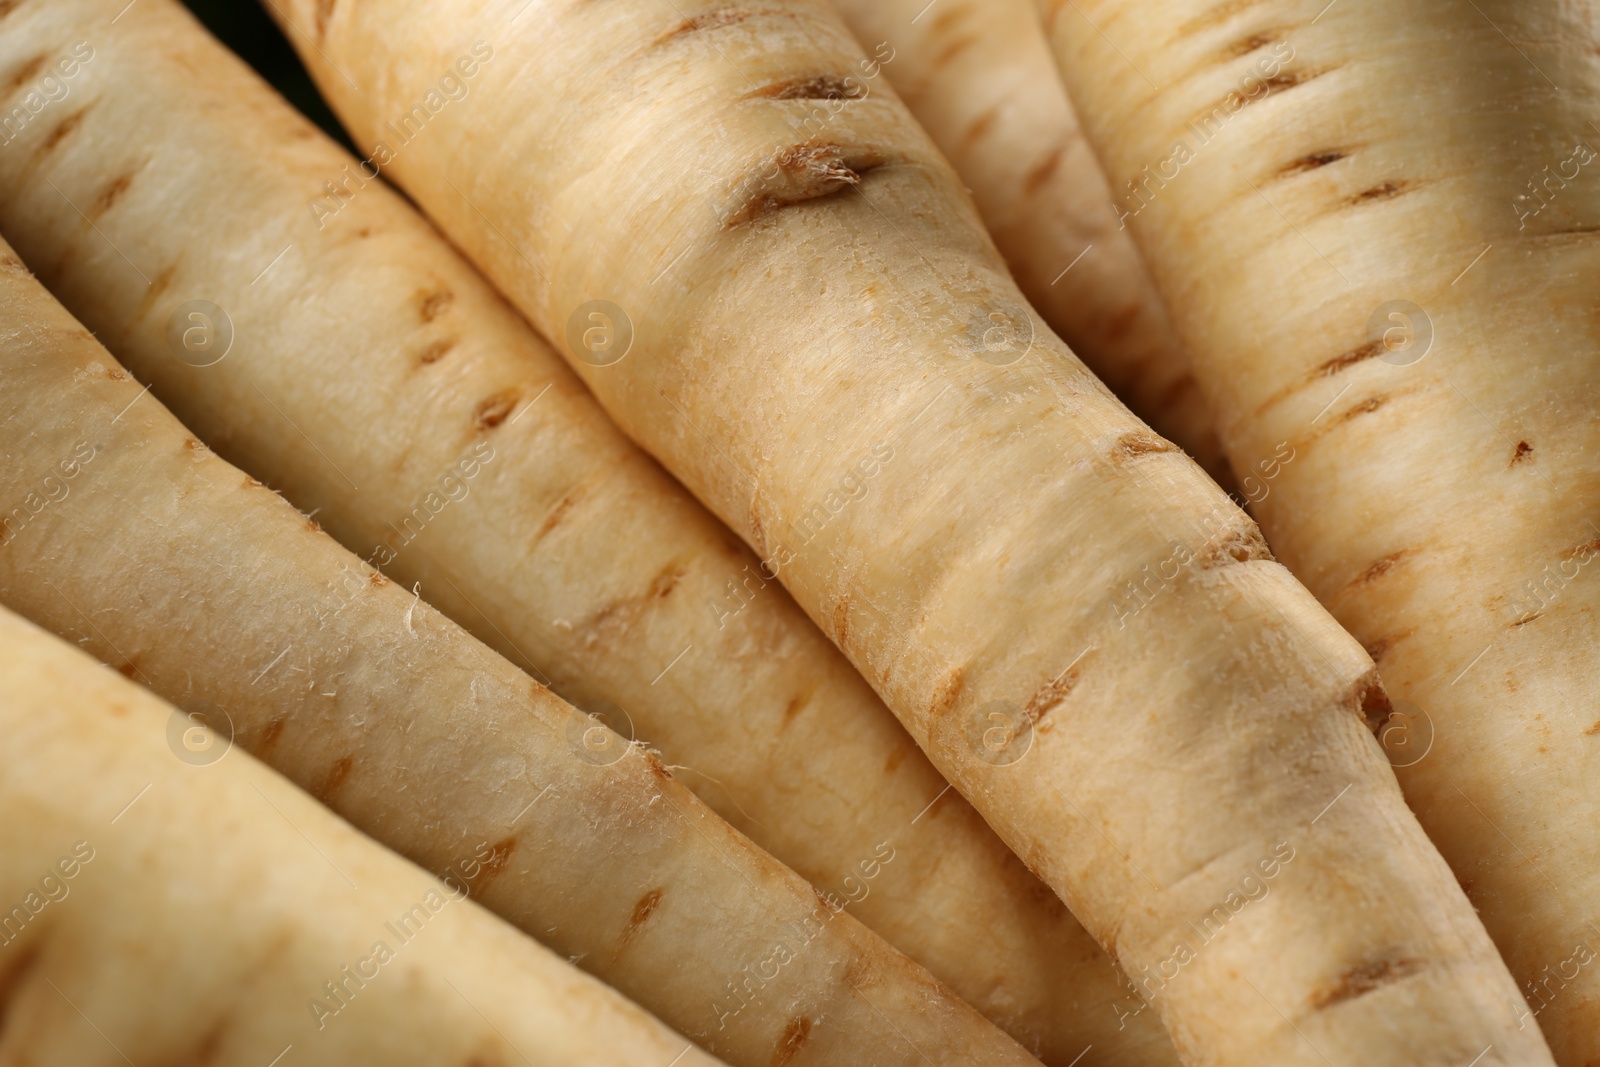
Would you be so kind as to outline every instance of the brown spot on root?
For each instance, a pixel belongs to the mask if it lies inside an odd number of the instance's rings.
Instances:
[[[848,595],[844,595],[834,602],[832,611],[833,631],[833,637],[835,642],[840,648],[844,648],[849,636],[849,617],[850,599]]]
[[[193,437],[188,437],[184,440],[183,447],[188,451],[198,453],[206,453],[207,447],[204,443]]]
[[[136,656],[121,665],[117,668],[118,672],[126,678],[132,679],[139,671],[136,661]]]
[[[35,160],[49,153],[81,125],[82,120],[89,109],[90,105],[79,109],[66,117],[50,132],[35,151]]]
[[[313,533],[321,533],[322,529],[313,517],[307,515],[306,520],[306,528]]]
[[[998,118],[1000,109],[1000,105],[994,105],[987,109],[975,120],[968,127],[961,140],[961,144],[966,147],[970,147],[989,132]]]
[[[481,401],[474,410],[474,421],[479,430],[488,430],[500,426],[510,414],[520,396],[520,390],[515,387],[508,387]]]
[[[1593,735],[1600,734],[1600,721],[1598,721],[1584,731],[1584,735]]]
[[[1509,624],[1507,628],[1518,628],[1543,617],[1544,612],[1532,612],[1522,616],[1513,622]]]
[[[1562,554],[1562,559],[1572,559],[1580,556],[1591,557],[1600,553],[1600,537],[1584,544],[1565,550]]]
[[[812,141],[785,149],[768,162],[758,165],[751,181],[745,183],[749,190],[742,204],[728,215],[723,227],[732,229],[790,206],[829,196],[859,184],[863,176],[884,163],[883,157],[872,149],[854,149],[848,156],[842,146],[830,142]]]
[[[1140,431],[1125,434],[1118,438],[1112,457],[1121,461],[1149,454],[1173,452],[1181,452],[1176,446],[1152,434]]]
[[[661,781],[673,781],[673,776],[669,768],[658,758],[647,750],[644,754],[647,765],[654,776]]]
[[[1421,961],[1405,957],[1393,957],[1374,960],[1359,964],[1346,971],[1332,983],[1311,993],[1310,1003],[1313,1010],[1322,1010],[1339,1003],[1358,998],[1383,986],[1403,979],[1422,970]]]
[[[259,488],[264,487],[264,483],[246,474],[242,488]]]
[[[376,588],[381,588],[390,584],[390,580],[380,572],[375,570],[370,572],[367,577],[369,584]]]
[[[319,42],[325,40],[326,33],[328,24],[333,14],[337,0],[317,0],[314,17],[316,36]]]
[[[884,765],[882,774],[887,775],[893,773],[903,762],[909,752],[909,746],[901,745],[891,752]]]
[[[801,1016],[789,1020],[781,1034],[770,1062],[770,1067],[785,1067],[801,1050],[808,1040],[813,1024],[809,1018]]]
[[[353,765],[353,758],[345,755],[333,763],[320,786],[314,791],[316,796],[326,804],[331,802],[348,777]]]
[[[936,71],[944,67],[958,55],[976,43],[978,39],[975,34],[962,34],[947,42],[933,58],[933,70]]]
[[[37,75],[47,61],[48,57],[40,54],[23,65],[7,83],[5,93],[8,96],[13,93],[25,83]]]
[[[1519,463],[1524,461],[1534,450],[1531,444],[1524,440],[1518,442],[1514,450],[1509,466],[1514,466]]]
[[[130,380],[130,375],[122,367],[115,365],[106,368],[105,376],[107,380],[116,381],[126,381]]]
[[[10,255],[0,255],[0,269],[16,272],[27,273],[27,269],[24,263],[19,259]]]
[[[1310,377],[1315,378],[1330,377],[1351,366],[1383,354],[1385,350],[1383,339],[1375,339],[1324,362],[1312,371]]]
[[[261,738],[255,747],[253,754],[260,758],[264,758],[279,738],[287,721],[285,717],[277,717],[270,721],[263,730]]]
[[[635,904],[620,934],[617,945],[618,952],[627,945],[658,908],[662,899],[663,889],[657,888],[645,893]]]
[[[824,74],[798,79],[791,79],[771,84],[746,94],[746,98],[758,98],[780,100],[826,100],[857,99],[867,95],[858,81],[852,77]]]
[[[1221,57],[1226,60],[1239,58],[1284,39],[1287,35],[1287,30],[1275,28],[1253,33],[1230,43],[1221,50]]]
[[[19,950],[0,957],[0,1034],[5,1032],[11,1009],[14,1005],[19,991],[26,985],[31,974],[38,969],[45,941],[44,937],[36,937],[25,942]]]
[[[1223,566],[1254,561],[1270,561],[1273,557],[1257,525],[1246,519],[1246,525],[1229,530],[1220,537],[1208,541],[1195,556],[1193,565],[1201,570],[1209,570]]]
[[[229,1020],[224,1016],[211,1025],[196,1046],[193,1056],[188,1062],[198,1065],[205,1065],[217,1062],[223,1043],[223,1039],[230,1029]]]
[[[1347,152],[1340,149],[1327,149],[1302,156],[1281,167],[1278,172],[1279,177],[1288,177],[1324,167],[1347,157]]]
[[[535,534],[535,540],[541,539],[563,522],[572,509],[582,500],[585,494],[581,486],[572,489],[563,496],[547,515]]]
[[[132,174],[120,176],[109,183],[92,204],[86,214],[91,221],[97,220],[117,204],[131,186]]]
[[[656,42],[659,45],[688,33],[711,31],[738,24],[754,17],[781,15],[789,14],[788,12],[734,7],[707,12],[684,20],[659,37]]]
[[[804,707],[808,705],[815,692],[814,686],[794,695],[786,704],[781,719],[779,729],[780,733],[787,728]]]
[[[1040,189],[1057,171],[1067,151],[1066,144],[1059,144],[1036,164],[1028,170],[1024,177],[1023,190],[1026,195],[1036,194]],[[1138,309],[1133,307],[1132,311],[1137,314]]]
[[[1023,713],[1030,723],[1035,723],[1060,704],[1072,691],[1081,675],[1082,659],[1078,663],[1055,677],[1044,682],[1024,704]]]
[[[1376,735],[1393,715],[1394,710],[1376,670],[1370,670],[1362,675],[1352,686],[1346,701],[1361,717],[1371,731]]]
[[[930,721],[935,721],[952,710],[958,701],[964,688],[964,670],[959,666],[954,666],[947,672],[943,681],[939,686],[929,707],[927,715]]]
[[[658,599],[665,598],[677,587],[686,573],[686,568],[681,563],[674,561],[662,569],[651,582],[648,591],[647,596]]]
[[[1389,399],[1389,394],[1379,394],[1365,399],[1343,412],[1333,420],[1332,425],[1343,424],[1361,416],[1379,410]]]
[[[513,835],[493,844],[490,848],[490,855],[483,860],[477,875],[468,883],[468,894],[474,899],[481,899],[490,885],[504,870],[511,856],[517,847],[518,839]]]
[[[1348,198],[1346,203],[1353,206],[1378,201],[1391,199],[1415,187],[1417,183],[1401,180],[1391,180],[1376,185],[1362,191]]]
[[[1409,628],[1397,633],[1384,636],[1363,647],[1371,659],[1375,662],[1379,661],[1400,642],[1413,635],[1414,629]]]
[[[1372,582],[1393,570],[1394,566],[1410,554],[1408,550],[1400,550],[1379,558],[1370,564],[1348,583],[1346,587],[1354,587]]]
[[[453,338],[433,341],[422,350],[418,357],[420,363],[425,365],[436,362],[449,352],[454,346],[457,341]]]
[[[419,314],[422,322],[427,323],[434,321],[454,300],[454,293],[447,288],[421,293],[419,299]]]
[[[137,309],[130,321],[134,323],[142,322],[154,307],[161,296],[171,285],[179,265],[178,260],[170,263],[150,281]]]
[[[1208,121],[1215,121],[1222,117],[1232,117],[1251,103],[1259,101],[1315,79],[1329,72],[1329,69],[1286,71],[1260,80],[1264,90],[1253,97],[1237,90],[1232,91],[1212,105],[1202,109],[1190,118],[1190,123],[1197,129],[1206,129]]]

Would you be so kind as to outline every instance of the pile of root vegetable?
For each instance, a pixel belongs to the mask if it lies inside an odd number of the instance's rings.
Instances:
[[[228,45],[177,0],[0,0],[0,1063],[9,1067],[516,1067],[1302,1067],[1596,1067],[1600,1054],[1600,573],[1600,3],[1583,0],[289,0],[193,2]]]

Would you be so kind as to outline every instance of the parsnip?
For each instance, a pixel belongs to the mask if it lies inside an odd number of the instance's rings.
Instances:
[[[490,907],[735,1065],[822,1064],[856,1056],[893,1064],[1033,1063],[1014,1043],[928,975],[718,818],[640,747],[602,764],[585,742],[622,743],[424,604],[357,560],[276,495],[209,452],[136,383],[5,250],[0,259],[0,443],[0,499],[20,503],[7,514],[0,559],[0,601],[85,647],[181,707],[232,729],[240,742],[359,827],[436,873],[452,874]]]
[[[879,0],[833,0],[858,41],[878,62],[877,85],[862,72],[847,86],[841,99],[863,96],[888,83],[903,100],[966,184],[988,229],[1028,301],[1092,371],[1164,437],[1184,448],[1223,486],[1234,484],[1208,409],[1188,366],[1189,362],[1131,237],[1118,222],[1106,180],[1070,106],[1029,0]]]
[[[186,765],[168,747],[168,737],[204,732],[172,707],[0,608],[0,763],[0,910],[0,1062],[41,1067],[200,1062],[218,1067],[256,1067],[278,1061],[335,1067],[361,1062],[434,1067],[440,1063],[708,1067],[716,1062],[596,980],[581,973],[467,899],[461,880],[443,883],[380,848],[242,752],[214,766]]]
[[[757,550],[875,686],[940,768],[1151,993],[1182,1054],[1199,1063],[1463,1064],[1491,1045],[1504,1062],[1550,1063],[1541,1036],[1511,1020],[1520,996],[1458,886],[1405,807],[1385,756],[1361,719],[1388,713],[1369,658],[1265,551],[1253,526],[1186,457],[1134,420],[1029,313],[949,167],[890,93],[840,107],[820,134],[803,127],[810,110],[867,61],[831,10],[800,0],[745,4],[560,4],[525,0],[341,3],[319,21],[313,0],[275,4],[320,86],[356,136],[544,331],[563,337],[573,321],[572,361],[605,406]],[[384,125],[427,101],[430,86],[473,41],[493,39],[497,57],[473,95],[395,154]],[[594,300],[611,301],[631,320],[631,348],[582,335]]]
[[[1092,1045],[1095,1063],[1152,1066],[1176,1059],[1154,1012],[1142,1012],[1111,960],[936,772],[863,680],[728,532],[617,432],[558,358],[412,208],[306,125],[167,0],[145,0],[113,23],[125,0],[64,0],[13,14],[0,41],[0,72],[92,36],[96,57],[75,76],[71,105],[23,133],[14,152],[0,152],[0,227],[43,271],[44,280],[200,438],[286,496],[352,549],[582,705],[625,709],[614,721],[653,745],[718,812],[1000,1023],[1050,1064],[1069,1064]],[[233,347],[216,363],[224,324],[178,310],[201,298],[225,313]],[[72,204],[93,204],[124,175],[129,184],[89,226]],[[468,479],[453,469],[481,442],[493,453]],[[477,80],[456,72],[464,92]]]
[[[1281,557],[1374,655],[1403,713],[1387,726],[1406,796],[1469,894],[1523,989],[1560,1062],[1577,1067],[1600,1061],[1600,696],[1600,585],[1587,565],[1600,549],[1600,429],[1595,392],[1600,356],[1591,307],[1598,223],[1595,6],[1549,2],[1351,4],[1153,0],[1132,4],[1080,0],[1052,7],[1055,44],[1135,234],[1150,256],[1213,397],[1236,469],[1256,463],[1282,445],[1295,454],[1258,512]]]

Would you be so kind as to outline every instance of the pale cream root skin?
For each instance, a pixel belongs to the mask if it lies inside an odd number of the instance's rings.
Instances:
[[[732,1064],[825,1064],[854,1054],[891,1064],[1034,1061],[934,979],[722,821],[640,747],[603,766],[583,758],[580,738],[591,722],[421,601],[362,564],[271,491],[207,451],[5,252],[0,258],[0,366],[8,386],[0,396],[0,494],[29,510],[25,523],[10,512],[0,564],[0,601],[95,654],[188,711],[229,716],[239,741],[356,825],[433,872],[460,872],[476,898]]]
[[[130,1062],[256,1067],[275,1061],[342,1067],[356,1063],[555,1067],[573,1064],[712,1066],[718,1062],[593,978],[584,975],[450,887],[371,842],[282,778],[237,750],[206,767],[182,762],[167,745],[175,709],[52,636],[0,608],[0,757],[7,768],[0,784],[0,903],[9,922],[0,942],[0,1063],[36,1067],[109,1067]]]
[[[1393,746],[1406,795],[1495,938],[1561,1064],[1586,1067],[1600,1059],[1600,631],[1600,582],[1592,565],[1600,540],[1600,430],[1593,386],[1600,364],[1592,307],[1599,203],[1594,15],[1583,4],[1519,3],[1363,5],[1275,2],[1245,5],[1159,0],[1138,4],[1047,5],[1061,62],[1116,187],[1186,143],[1195,155],[1132,219],[1215,403],[1236,468],[1287,444],[1295,453],[1258,512],[1277,552],[1375,657],[1399,709]],[[1227,102],[1258,60],[1274,51],[1288,58],[1271,88],[1238,107]],[[1412,304],[1413,346],[1385,359],[1382,331],[1408,328],[1382,311],[1393,300]],[[1211,105],[1224,107],[1215,135],[1201,145],[1191,122]]]
[[[1088,367],[1157,431],[1186,450],[1225,488],[1234,485],[1210,412],[1188,365],[1189,361],[1130,234],[1118,220],[1104,176],[1067,99],[1030,0],[903,0],[832,0],[871,59],[841,91],[848,99],[892,86],[963,180],[1027,299]],[[820,127],[842,102],[812,103],[813,119]]]
[[[1514,1063],[1549,1063],[1541,1036],[1514,1023],[1520,996],[1464,896],[1404,805],[1388,763],[1362,719],[1385,708],[1366,653],[1263,551],[1253,527],[1193,464],[1127,414],[1040,323],[1031,356],[989,343],[989,325],[1023,303],[953,174],[895,99],[879,93],[834,117],[824,142],[795,133],[807,91],[852,71],[863,58],[834,13],[815,5],[533,5],[462,3],[341,4],[319,30],[312,2],[280,5],[320,85],[365,147],[474,39],[492,40],[505,65],[488,74],[475,100],[390,169],[543,330],[560,335],[575,308],[602,297],[626,308],[636,330],[631,354],[613,366],[579,368],[603,404],[759,552],[779,558],[785,584],[861,669],[949,778],[1133,974],[1155,974],[1154,999],[1185,1057],[1196,1063],[1462,1064],[1491,1044]],[[1265,895],[1174,970],[1173,948],[1278,845],[1296,850]],[[995,701],[1032,722],[1032,750],[1007,768],[983,760],[980,740]],[[1116,590],[1173,556],[1177,540],[1189,557],[1137,611],[1117,612]],[[893,450],[860,499],[832,508],[841,481],[876,444]],[[824,508],[803,542],[791,524]],[[719,216],[715,194],[732,189],[736,210]]]
[[[281,493],[352,549],[579,704],[622,706],[635,729],[718,812],[948,984],[1050,1064],[1067,1065],[1091,1046],[1097,1063],[1150,1066],[1174,1060],[1164,1030],[1099,946],[937,773],[877,697],[742,544],[616,430],[558,358],[400,197],[371,179],[165,0],[144,0],[111,25],[122,3],[72,1],[14,11],[0,40],[0,74],[92,38],[95,55],[69,82],[72,91],[0,154],[0,227],[69,307],[206,443]],[[224,309],[234,347],[216,364],[195,368],[175,357],[168,325],[195,298]],[[479,73],[460,81],[476,93]]]

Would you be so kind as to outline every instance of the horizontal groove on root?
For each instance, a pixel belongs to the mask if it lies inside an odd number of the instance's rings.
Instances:
[[[1376,736],[1394,714],[1394,710],[1376,670],[1372,669],[1361,675],[1352,686],[1345,701],[1360,717]]]
[[[1367,584],[1374,581],[1390,572],[1398,563],[1407,558],[1411,553],[1404,549],[1388,554],[1376,560],[1359,573],[1349,584],[1352,587]]]
[[[731,7],[707,12],[684,19],[657,38],[656,44],[662,44],[688,34],[705,31],[712,31],[735,25],[754,18],[790,14],[780,10]]]
[[[1303,71],[1284,71],[1261,80],[1266,90],[1253,98],[1238,90],[1231,91],[1208,107],[1202,109],[1189,117],[1188,124],[1193,129],[1213,129],[1212,124],[1218,125],[1228,117],[1235,115],[1249,104],[1259,102],[1314,80],[1338,68],[1321,68]]]
[[[723,228],[732,229],[789,206],[832,195],[860,183],[863,176],[884,165],[885,159],[874,150],[858,148],[849,153],[840,145],[828,142],[810,142],[785,149],[771,160],[756,167],[753,179],[745,181],[746,193],[738,208],[727,215]]]
[[[1381,355],[1385,350],[1384,342],[1380,339],[1375,339],[1331,359],[1318,366],[1309,377],[1315,379],[1333,376],[1348,367]]]
[[[756,98],[780,100],[824,100],[859,99],[866,95],[864,87],[853,77],[823,74],[800,79],[788,79],[759,88],[747,94],[747,98]]]
[[[1384,986],[1401,980],[1419,972],[1422,968],[1422,962],[1409,957],[1393,956],[1368,961],[1350,968],[1331,984],[1313,992],[1310,1002],[1313,1010],[1321,1010],[1363,996]]]
[[[1304,155],[1279,168],[1278,177],[1287,177],[1304,173],[1321,168],[1348,157],[1349,151],[1342,149],[1324,149]]]
[[[1119,461],[1123,461],[1145,455],[1181,451],[1178,447],[1163,439],[1152,434],[1141,432],[1131,432],[1119,437],[1114,447],[1113,457]]]
[[[1221,50],[1221,57],[1225,60],[1233,60],[1249,54],[1269,45],[1285,39],[1288,35],[1288,31],[1280,27],[1266,30],[1254,32],[1242,38],[1231,42]]]
[[[1349,205],[1354,206],[1392,199],[1419,187],[1420,183],[1401,179],[1386,181],[1371,187],[1349,197],[1345,202]]]
[[[1206,543],[1195,557],[1195,565],[1202,570],[1209,570],[1238,563],[1257,561],[1271,561],[1274,557],[1255,523],[1247,520],[1247,525],[1237,527]]]

